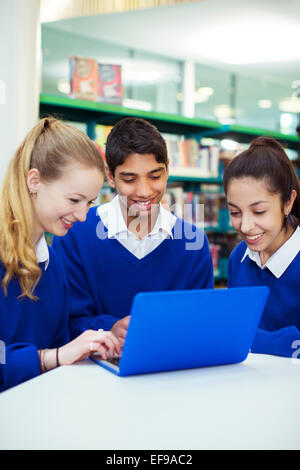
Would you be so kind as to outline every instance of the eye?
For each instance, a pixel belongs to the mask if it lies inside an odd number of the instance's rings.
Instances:
[[[123,182],[128,183],[132,183],[136,180],[132,179],[127,179],[129,180],[123,179]]]
[[[96,198],[95,200],[89,201],[88,204],[90,206],[94,205],[96,202]]]
[[[73,198],[69,198],[69,201],[74,204],[78,203],[80,201],[77,199]]]
[[[240,215],[240,212],[236,211],[230,211],[230,215],[231,217],[235,217]]]
[[[255,211],[255,213],[254,211],[255,215],[261,215],[265,213],[267,211]]]
[[[162,176],[160,175],[156,176],[151,176],[151,178],[152,180],[156,180],[160,178]]]

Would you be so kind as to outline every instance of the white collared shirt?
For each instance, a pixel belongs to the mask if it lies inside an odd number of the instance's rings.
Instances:
[[[114,238],[136,257],[139,259],[143,258],[154,250],[168,237],[173,238],[172,231],[174,225],[176,221],[176,217],[168,211],[160,204],[158,217],[153,230],[142,239],[137,238],[135,234],[128,230],[121,210],[119,196],[117,195],[113,200],[98,207],[97,212],[108,231],[108,238]]]
[[[283,274],[294,259],[300,251],[300,227],[298,226],[294,233],[267,261],[264,265],[261,265],[260,257],[259,252],[253,251],[247,247],[241,262],[243,262],[247,255],[252,260],[262,269],[268,268],[272,273],[272,274],[278,278]]]
[[[35,245],[35,250],[38,263],[44,263],[44,269],[46,270],[48,266],[49,262],[49,251],[47,243],[44,234],[40,239]]]

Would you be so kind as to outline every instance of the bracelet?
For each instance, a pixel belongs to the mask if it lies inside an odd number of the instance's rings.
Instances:
[[[58,357],[59,349],[60,348],[56,348],[56,367],[59,367],[60,365]]]
[[[43,350],[42,351],[42,368],[43,372],[46,372],[47,370],[45,363],[45,353],[49,350],[47,349]]]

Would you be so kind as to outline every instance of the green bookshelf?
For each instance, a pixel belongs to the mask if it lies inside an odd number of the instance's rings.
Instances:
[[[98,124],[113,125],[119,120],[127,116],[134,116],[143,118],[148,120],[158,127],[161,132],[177,134],[191,135],[199,137],[210,136],[214,136],[217,138],[230,138],[245,143],[260,135],[264,135],[274,137],[286,147],[295,149],[299,149],[299,137],[296,135],[288,135],[265,129],[248,127],[236,125],[223,125],[217,121],[194,118],[190,118],[179,115],[149,111],[142,111],[115,105],[94,102],[82,100],[76,100],[66,97],[49,94],[40,94],[40,113],[41,117],[47,115],[54,115],[60,118],[72,121],[82,122],[86,122],[88,126],[89,134],[93,134],[93,125]],[[91,139],[95,136],[90,135]]]

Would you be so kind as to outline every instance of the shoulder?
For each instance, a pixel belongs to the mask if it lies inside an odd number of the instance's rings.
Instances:
[[[233,262],[240,262],[242,259],[244,255],[247,248],[247,244],[243,241],[236,246],[230,255],[230,261]]]

